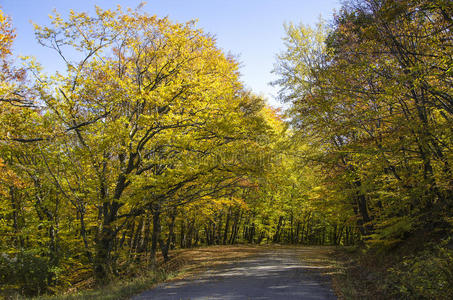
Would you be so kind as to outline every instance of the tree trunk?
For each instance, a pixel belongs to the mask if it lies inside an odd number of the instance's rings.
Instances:
[[[185,241],[186,237],[185,230],[185,223],[184,219],[181,219],[180,226],[180,247],[181,249],[185,248],[186,244]]]
[[[161,231],[160,220],[160,203],[156,203],[152,205],[152,207],[153,225],[151,243],[151,249],[150,256],[152,267],[155,268],[156,266],[156,257],[159,240],[161,240],[160,235]]]
[[[227,214],[226,219],[225,227],[223,237],[223,242],[222,242],[225,246],[227,242],[227,240],[228,232],[230,219],[231,215],[231,206],[230,206]]]
[[[280,233],[282,225],[283,220],[283,216],[280,216],[278,222],[275,234],[274,233],[273,241],[274,243],[278,243],[280,240]]]
[[[112,201],[110,203],[107,199],[106,186],[102,181],[101,186],[100,197],[103,202],[102,208],[101,210],[102,224],[95,242],[95,250],[94,271],[97,283],[103,284],[109,281],[109,277],[113,270],[111,252],[113,248],[117,232],[113,227],[114,222],[117,220],[117,214],[119,209],[122,205],[119,201],[123,192],[128,185],[125,174],[120,174],[118,177]]]
[[[174,229],[174,225],[176,214],[176,209],[175,207],[172,211],[170,218],[169,231],[169,232],[166,243],[161,243],[161,249],[164,260],[166,263],[168,260],[168,254],[173,237],[174,233],[173,234]]]

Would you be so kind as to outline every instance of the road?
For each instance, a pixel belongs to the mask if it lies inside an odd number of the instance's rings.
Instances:
[[[327,281],[316,271],[317,267],[310,264],[304,264],[302,258],[304,249],[290,249],[270,250],[251,258],[247,258],[233,263],[224,264],[203,273],[194,278],[175,281],[162,284],[133,298],[134,300],[153,299],[165,300],[226,299],[230,300],[243,299],[294,299],[319,300],[324,299],[328,300],[336,298]]]

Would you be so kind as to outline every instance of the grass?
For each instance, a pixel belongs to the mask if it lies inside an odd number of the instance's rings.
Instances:
[[[335,251],[332,257],[334,261],[334,268],[336,271],[332,278],[333,286],[337,295],[339,300],[346,299],[373,299],[366,296],[372,296],[370,295],[365,295],[370,291],[366,289],[358,281],[361,275],[365,273],[362,266],[358,265],[359,258],[362,254],[361,249],[354,247],[338,247]]]
[[[74,293],[66,295],[44,296],[33,298],[36,300],[73,300],[71,299],[89,300],[94,299],[105,300],[126,299],[134,295],[153,287],[156,283],[162,282],[173,277],[173,273],[168,273],[164,271],[157,272],[150,272],[146,275],[142,275],[131,280],[122,280],[118,279],[111,283],[100,288],[89,290],[84,290]]]

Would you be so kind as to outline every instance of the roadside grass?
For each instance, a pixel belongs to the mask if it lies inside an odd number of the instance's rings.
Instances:
[[[75,293],[65,295],[45,296],[41,296],[32,299],[39,300],[93,300],[91,299],[107,300],[126,299],[136,294],[146,290],[161,282],[170,279],[174,276],[174,273],[163,270],[155,272],[148,272],[148,274],[131,279],[124,280],[118,279],[107,285],[99,288],[87,290],[82,290]]]
[[[363,249],[353,246],[349,246],[347,247],[337,247],[332,256],[334,263],[335,272],[332,277],[332,285],[339,300],[348,299],[372,299],[369,293],[371,291],[364,289],[363,283],[357,282],[358,278],[360,278],[361,274],[365,274],[363,267],[358,264],[359,257],[364,255]]]

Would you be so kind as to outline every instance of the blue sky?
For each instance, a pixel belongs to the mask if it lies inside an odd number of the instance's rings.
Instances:
[[[193,19],[198,19],[198,25],[206,31],[215,35],[219,46],[225,51],[235,55],[241,63],[242,80],[246,86],[258,94],[265,95],[272,106],[282,106],[273,98],[277,93],[277,88],[269,86],[269,82],[275,79],[271,73],[275,59],[275,55],[284,49],[281,38],[284,36],[283,23],[292,21],[296,23],[315,24],[321,14],[324,19],[330,20],[334,10],[338,10],[340,6],[339,0],[226,0],[148,0],[143,8],[146,12],[163,17],[168,15],[171,20],[181,22]],[[61,67],[55,55],[51,50],[41,47],[34,39],[33,28],[29,20],[39,24],[48,24],[48,15],[55,9],[65,17],[69,10],[94,12],[94,5],[98,5],[104,9],[113,8],[118,4],[124,7],[136,8],[143,0],[119,0],[115,1],[103,0],[90,1],[86,0],[0,0],[0,5],[5,13],[11,16],[17,33],[17,37],[14,48],[17,55],[34,55],[51,73]]]

